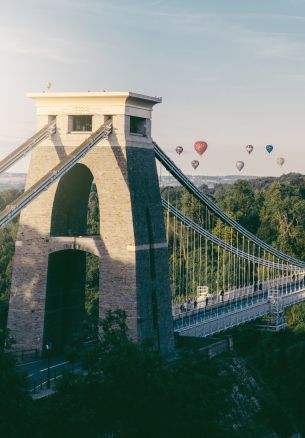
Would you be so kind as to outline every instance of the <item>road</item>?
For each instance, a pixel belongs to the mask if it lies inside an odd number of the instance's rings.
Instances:
[[[48,361],[46,358],[23,363],[19,362],[17,366],[21,373],[25,373],[28,377],[33,387],[35,386],[37,387],[41,385],[45,388],[47,384],[48,376]],[[66,360],[62,357],[55,357],[50,359],[50,378],[51,384],[56,379],[61,376],[64,370],[71,370],[72,366],[70,362]]]

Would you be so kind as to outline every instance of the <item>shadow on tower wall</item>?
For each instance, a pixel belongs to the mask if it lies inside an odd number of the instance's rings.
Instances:
[[[103,284],[103,275],[108,277],[109,290],[112,290],[111,279],[120,289],[114,291],[114,299],[107,299],[103,307],[103,294],[107,294],[106,285],[100,288],[100,313],[101,317],[108,308],[112,309],[119,307],[126,310],[129,326],[134,337],[140,339],[154,338],[162,350],[168,349],[166,344],[172,342],[172,326],[167,251],[166,247],[152,250],[152,244],[165,242],[164,224],[153,147],[151,150],[139,148],[126,148],[127,160],[120,147],[110,146],[130,193],[134,228],[135,245],[150,245],[150,251],[136,251],[136,265],[123,262],[110,257],[102,238],[100,240],[100,284]],[[20,348],[31,348],[43,345],[48,337],[55,336],[54,344],[69,343],[83,313],[83,287],[85,275],[85,254],[78,250],[60,251],[49,256],[49,238],[39,235],[36,230],[23,225],[17,236],[23,244],[16,247],[13,277],[15,281],[12,288],[8,325]],[[55,197],[52,219],[51,234],[63,236],[86,235],[88,198],[93,177],[89,169],[82,164],[78,164],[61,178]],[[65,312],[55,311],[61,302],[65,303]],[[129,292],[130,285],[136,288],[136,297]],[[74,303],[75,309],[75,315],[71,314]]]
[[[69,345],[79,338],[85,313],[86,252],[79,249],[75,249],[56,251],[49,254],[49,239],[42,236],[33,229],[23,225],[22,233],[25,237],[22,247],[17,247],[14,263],[13,274],[18,281],[13,282],[10,297],[8,327],[16,343],[14,347],[16,350],[36,348],[41,349],[49,340],[53,343],[55,350],[61,350],[64,346]],[[101,247],[104,269],[111,270],[111,276],[122,284],[122,296],[124,296],[124,285],[130,284],[134,277],[134,266],[111,258],[107,252],[104,244],[101,239],[100,249]],[[119,307],[126,311],[130,327],[134,322],[134,309],[122,301],[122,305],[112,307],[112,309]],[[108,309],[103,306],[103,291],[100,291],[100,306],[103,314]],[[41,250],[44,246],[44,256]],[[26,240],[27,235],[32,237]]]

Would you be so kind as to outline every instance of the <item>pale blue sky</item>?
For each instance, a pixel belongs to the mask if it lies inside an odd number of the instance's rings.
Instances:
[[[0,82],[0,158],[35,130],[35,112],[33,102],[24,96],[28,91],[42,91],[47,80],[54,82],[53,91],[85,91],[89,90],[134,91],[163,97],[163,103],[155,107],[153,118],[153,137],[175,160],[174,147],[181,143],[186,151],[176,160],[186,173],[194,173],[189,162],[196,157],[192,146],[196,139],[205,139],[210,145],[195,174],[236,174],[235,160],[245,160],[244,174],[261,175],[278,175],[282,172],[295,171],[304,173],[305,153],[305,0],[190,0],[186,1],[104,0],[12,0],[1,5],[0,26],[0,53],[1,59]],[[281,171],[275,163],[277,155],[287,159]],[[250,158],[244,148],[248,142],[256,147]],[[275,150],[269,157],[264,149],[266,144],[274,144]],[[28,160],[12,168],[16,171],[25,171]]]

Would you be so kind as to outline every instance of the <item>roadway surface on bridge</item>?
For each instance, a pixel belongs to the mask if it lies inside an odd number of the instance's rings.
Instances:
[[[207,320],[219,317],[225,314],[233,313],[239,310],[247,308],[263,302],[268,302],[269,297],[268,290],[263,290],[251,293],[244,296],[223,302],[219,301],[215,304],[208,305],[203,308],[182,312],[174,318],[174,330],[179,331],[186,327],[201,323]],[[301,290],[304,289],[304,279],[298,280],[283,285],[279,285],[277,288],[283,298],[288,295]]]

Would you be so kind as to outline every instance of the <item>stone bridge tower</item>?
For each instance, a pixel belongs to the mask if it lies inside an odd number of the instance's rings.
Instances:
[[[111,118],[113,129],[107,140],[102,140],[75,166],[21,212],[14,259],[11,294],[8,321],[8,328],[16,342],[15,349],[37,348],[43,350],[45,343],[51,341],[56,350],[69,343],[78,329],[84,314],[84,294],[86,278],[86,254],[91,253],[99,258],[99,316],[103,316],[107,309],[121,308],[126,311],[128,324],[132,338],[139,341],[151,339],[155,346],[165,353],[173,349],[173,337],[167,248],[156,166],[151,136],[151,119],[152,109],[161,99],[128,92],[88,92],[84,93],[38,93],[28,95],[36,102],[38,129],[55,119],[57,129],[54,135],[37,146],[32,153],[26,184],[27,190],[103,124],[106,119]],[[99,232],[88,236],[87,227],[88,200],[93,181],[96,185],[100,216]]]

